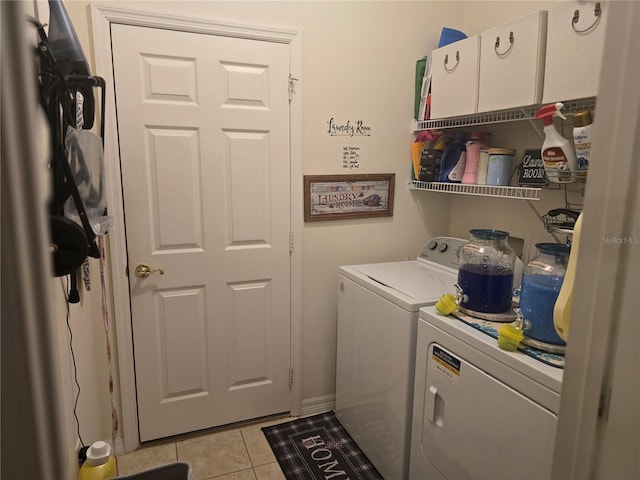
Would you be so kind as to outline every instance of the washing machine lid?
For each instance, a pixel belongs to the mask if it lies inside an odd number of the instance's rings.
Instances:
[[[428,265],[422,262],[414,261],[406,261],[353,266],[354,269],[375,282],[415,299],[417,303],[435,303],[444,293],[452,291],[458,275],[452,270]]]

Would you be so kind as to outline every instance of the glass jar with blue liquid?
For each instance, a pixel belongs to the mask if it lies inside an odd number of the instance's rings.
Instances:
[[[559,294],[565,275],[570,253],[570,245],[551,243],[540,243],[535,245],[539,253],[525,268],[521,287],[520,308],[525,324],[524,332],[527,337],[553,345],[566,345],[555,329],[553,315],[554,306]]]
[[[461,290],[461,297],[460,306],[469,311],[475,312],[496,314],[510,311],[512,306],[512,293],[514,280],[515,254],[508,243],[509,232],[492,229],[472,229],[470,241],[460,248],[459,257],[458,285]]]

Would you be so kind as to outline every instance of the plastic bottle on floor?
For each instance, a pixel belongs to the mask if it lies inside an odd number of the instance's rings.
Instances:
[[[111,444],[103,441],[97,441],[92,444],[87,451],[87,458],[79,470],[79,480],[105,480],[116,476],[117,472],[115,458],[112,454]]]

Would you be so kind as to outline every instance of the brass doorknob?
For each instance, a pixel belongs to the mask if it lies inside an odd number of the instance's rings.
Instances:
[[[162,276],[164,274],[164,270],[160,269],[151,269],[148,265],[144,264],[139,264],[138,266],[137,264],[135,271],[135,275],[140,278],[146,278],[150,276],[150,275],[154,273],[158,273]]]

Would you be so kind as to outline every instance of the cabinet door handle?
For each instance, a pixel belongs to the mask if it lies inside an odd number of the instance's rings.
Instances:
[[[498,36],[497,35],[495,44],[494,49],[498,57],[503,57],[509,54],[513,47],[514,41],[514,35],[512,30],[509,35],[509,45],[507,49],[503,52],[499,52],[498,49],[500,45],[500,36]]]
[[[448,66],[448,55],[449,54],[445,55],[444,63],[444,67],[447,72],[451,72],[456,69],[458,65],[460,60],[460,56],[459,51],[456,51],[456,63],[450,69]]]
[[[600,21],[602,11],[600,2],[596,2],[594,9],[594,15],[595,19],[591,25],[583,29],[577,29],[576,26],[580,18],[580,10],[576,9],[572,18],[572,23],[571,25],[574,31],[579,34],[582,34],[587,32],[594,28]]]

